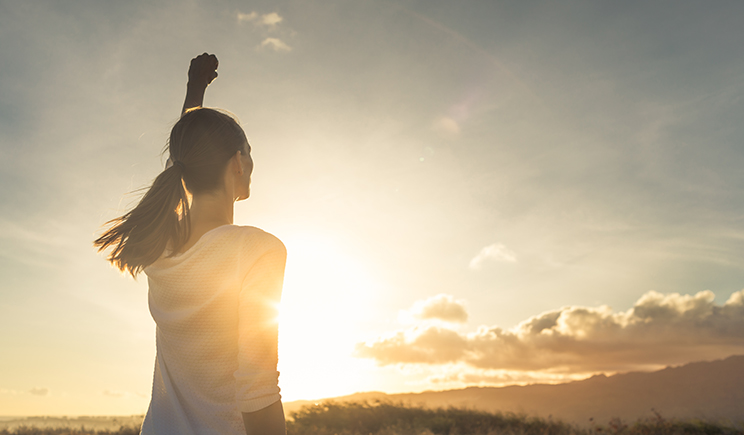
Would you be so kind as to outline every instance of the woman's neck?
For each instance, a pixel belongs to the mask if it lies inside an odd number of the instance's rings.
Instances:
[[[196,226],[207,225],[214,223],[218,226],[233,223],[234,199],[226,192],[219,191],[214,193],[194,195],[189,209],[192,229]]]
[[[223,225],[233,224],[234,208],[234,199],[226,192],[221,191],[213,193],[194,195],[189,210],[191,232],[189,238],[184,246],[179,251],[184,252],[196,243],[204,234],[213,229]]]

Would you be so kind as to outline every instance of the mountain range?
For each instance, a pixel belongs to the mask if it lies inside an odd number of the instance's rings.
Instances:
[[[744,422],[744,354],[720,360],[696,362],[652,372],[631,372],[609,376],[598,375],[584,380],[552,385],[544,384],[496,387],[470,387],[462,389],[400,394],[387,394],[379,392],[358,393],[346,396],[312,401],[299,401],[284,403],[285,411],[288,415],[304,406],[325,401],[352,402],[381,400],[435,408],[451,406],[497,412],[524,414],[584,425],[594,422],[605,423],[613,418],[619,418],[627,422],[632,422],[638,419],[656,417],[686,419],[698,418],[713,421]]]

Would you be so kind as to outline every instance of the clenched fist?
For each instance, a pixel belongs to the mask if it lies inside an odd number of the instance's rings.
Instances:
[[[206,88],[218,75],[216,70],[219,64],[217,57],[212,54],[204,53],[192,59],[190,65],[188,73],[189,86],[203,86]]]

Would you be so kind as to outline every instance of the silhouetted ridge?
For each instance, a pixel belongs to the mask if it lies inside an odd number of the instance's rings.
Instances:
[[[463,407],[494,412],[515,412],[546,417],[550,416],[585,425],[591,417],[596,421],[605,421],[616,417],[629,421],[653,416],[654,409],[666,418],[695,418],[744,422],[744,356],[738,355],[721,360],[690,363],[653,372],[633,372],[609,376],[597,375],[585,380],[554,385],[540,384],[521,386],[491,387],[470,387],[463,389],[412,394],[361,393],[332,399],[341,402],[383,399],[414,404],[423,404],[429,407]],[[284,408],[289,412],[314,401],[288,402]]]

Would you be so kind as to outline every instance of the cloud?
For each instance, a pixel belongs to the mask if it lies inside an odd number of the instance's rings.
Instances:
[[[245,13],[237,12],[237,19],[239,23],[250,22],[257,26],[263,26],[272,29],[278,24],[283,21],[283,17],[281,17],[278,13],[274,12],[266,14],[260,15],[254,11],[249,13]]]
[[[581,379],[583,376],[567,376],[563,374],[559,374],[540,372],[504,370],[478,369],[466,366],[462,364],[455,364],[444,367],[441,373],[435,374],[427,377],[426,381],[431,384],[435,384],[443,388],[460,388],[465,386],[482,385],[500,385],[531,384],[538,383],[549,384],[565,382],[571,380]]]
[[[358,343],[356,349],[356,356],[372,358],[382,365],[386,365],[398,363],[423,363],[432,364],[456,362],[461,359],[468,346],[468,339],[452,330],[435,326],[423,328],[415,327],[408,331],[399,331],[392,335],[381,338],[371,343]]]
[[[38,396],[47,396],[51,395],[49,388],[43,387],[35,387],[29,390],[30,394]]]
[[[272,13],[262,15],[261,18],[261,23],[268,26],[274,26],[281,22],[283,19],[279,14],[275,12],[270,12]]]
[[[412,328],[356,345],[355,356],[377,360],[380,365],[399,364],[423,364],[428,365],[462,363],[477,369],[525,371],[548,371],[558,373],[582,373],[639,370],[699,360],[721,358],[744,351],[744,290],[733,294],[724,305],[715,305],[713,292],[703,291],[693,295],[646,293],[627,311],[615,313],[608,307],[566,307],[535,316],[508,330],[495,326],[481,326],[476,332],[462,333],[436,326]]]
[[[436,131],[454,135],[458,134],[460,131],[460,126],[458,122],[452,118],[443,116],[435,121],[434,128]]]
[[[292,49],[288,44],[278,37],[268,37],[267,35],[278,30],[279,24],[283,22],[284,18],[276,12],[272,12],[261,15],[254,11],[247,13],[238,12],[237,17],[238,23],[250,23],[263,34],[264,38],[257,48],[267,48],[277,52],[290,52]],[[287,37],[287,30],[279,33]]]
[[[287,52],[293,49],[281,40],[277,38],[272,38],[270,37],[263,40],[260,47],[267,47],[272,49],[278,52],[285,51]]]
[[[485,261],[489,260],[513,263],[517,261],[516,254],[512,251],[502,244],[492,244],[481,249],[481,251],[470,261],[469,266],[472,269],[480,269]]]
[[[412,308],[405,313],[414,319],[425,320],[439,320],[454,323],[465,323],[469,317],[463,301],[455,300],[453,296],[445,294],[440,294],[427,299],[415,302]]]
[[[256,12],[247,13],[249,14],[238,12],[237,14],[237,18],[239,23],[246,22],[250,22],[254,20],[259,16]]]

